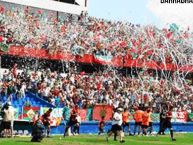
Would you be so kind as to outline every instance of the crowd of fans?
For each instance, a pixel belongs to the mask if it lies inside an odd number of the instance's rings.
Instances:
[[[154,112],[159,112],[160,107],[162,103],[170,103],[174,105],[176,111],[181,111],[186,110],[189,112],[193,112],[193,106],[191,102],[193,101],[193,90],[192,81],[187,84],[182,84],[186,87],[178,88],[173,82],[163,79],[159,79],[152,75],[152,73],[145,72],[138,74],[141,76],[135,78],[130,76],[126,77],[119,74],[114,70],[106,72],[96,72],[92,74],[87,74],[84,72],[78,73],[76,74],[71,72],[69,73],[63,73],[51,72],[50,69],[34,72],[27,69],[24,70],[20,73],[16,74],[16,65],[9,71],[5,71],[2,75],[0,86],[1,96],[8,95],[10,100],[13,93],[17,94],[17,98],[25,97],[25,93],[27,90],[36,93],[41,97],[57,107],[68,105],[68,106],[72,107],[76,104],[78,104],[80,108],[87,108],[91,107],[96,104],[108,104],[114,106],[114,108],[120,107],[127,108],[131,108],[135,106],[152,106]]]
[[[59,53],[71,53],[76,55],[89,54],[109,56],[115,56],[120,55],[129,57],[131,59],[153,60],[161,63],[175,63],[178,65],[186,64],[191,64],[192,54],[192,34],[189,30],[183,31],[179,30],[178,25],[172,24],[169,29],[159,29],[154,26],[144,26],[136,25],[126,22],[114,22],[87,16],[84,12],[80,15],[63,14],[63,17],[57,18],[55,14],[51,12],[48,13],[41,10],[28,7],[22,7],[18,8],[12,4],[0,3],[0,42],[9,45],[23,46],[26,48],[46,49],[50,54]],[[48,69],[40,72],[32,72],[25,68],[22,73],[16,73],[17,66],[14,66],[12,70],[4,72],[0,81],[1,96],[7,95],[11,98],[11,93],[16,93],[18,97],[24,97],[27,90],[37,93],[46,100],[56,106],[68,105],[72,106],[77,103],[82,109],[100,103],[112,105],[116,108],[119,106],[128,107],[140,105],[147,105],[153,107],[154,112],[159,111],[159,107],[162,102],[172,102],[177,110],[182,110],[193,111],[192,101],[193,97],[193,90],[192,83],[185,80],[179,81],[179,75],[175,81],[175,77],[170,80],[159,79],[146,71],[139,74],[137,78],[131,77],[126,77],[119,74],[114,70],[103,72],[96,72],[92,74],[86,74],[83,72],[79,74],[72,72],[65,74],[61,74],[56,72],[52,72]]]
[[[25,46],[27,48],[35,48],[40,49],[42,48],[47,50],[52,54],[59,52],[77,54],[81,55],[85,54],[93,54],[109,56],[115,56],[120,55],[129,57],[130,59],[143,58],[143,60],[153,60],[157,62],[182,64],[191,63],[192,53],[192,34],[188,29],[184,31],[180,30],[176,24],[171,24],[170,29],[159,29],[154,26],[149,25],[145,26],[136,25],[126,22],[115,22],[91,17],[84,13],[77,15],[67,14],[63,13],[57,19],[56,13],[28,7],[20,7],[2,2],[0,5],[0,42],[13,45]]]

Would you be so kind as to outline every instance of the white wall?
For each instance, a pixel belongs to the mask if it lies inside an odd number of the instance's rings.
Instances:
[[[40,8],[45,9],[56,11],[70,13],[75,14],[79,14],[83,11],[87,11],[87,8],[83,6],[82,5],[82,4],[84,0],[77,0],[81,5],[81,6],[65,3],[53,1],[51,0],[0,0],[3,1],[13,3],[24,5]]]

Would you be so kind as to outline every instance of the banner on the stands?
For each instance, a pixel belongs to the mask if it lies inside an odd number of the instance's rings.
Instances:
[[[94,108],[84,109],[80,109],[80,116],[82,121],[89,121],[96,120],[100,121],[103,116],[105,117],[105,121],[111,121],[113,113],[113,107],[108,105],[95,105]],[[19,110],[17,107],[15,110],[15,119],[19,119],[30,120],[34,117],[36,111],[40,112],[40,115],[42,115],[50,108],[40,107],[23,107],[23,114],[19,115]],[[67,108],[54,108],[51,114],[51,126],[57,126],[61,123],[62,119],[69,120],[70,116],[71,109]],[[172,122],[182,122],[193,121],[193,113],[189,113],[188,115],[187,111],[182,111],[180,112],[173,112],[172,115],[173,115]],[[159,113],[152,113],[151,116],[152,121],[155,122],[159,122]],[[133,115],[130,115],[129,119],[130,121],[134,121],[133,119]]]
[[[94,55],[95,61],[96,62],[102,64],[106,64],[111,63],[113,57],[111,55],[109,56],[98,55]]]
[[[104,116],[105,117],[105,121],[110,121],[112,118],[113,111],[113,107],[109,105],[95,105],[93,109],[93,120],[102,120],[100,119]]]
[[[173,115],[172,122],[184,122],[184,123],[188,121],[188,115],[187,111],[182,111],[178,112],[173,112],[172,115]]]
[[[121,55],[111,58],[111,56],[104,56],[106,57],[96,56],[98,57],[88,54],[84,54],[84,56],[82,57],[75,57],[70,53],[63,53],[59,52],[55,54],[51,55],[45,50],[43,49],[27,48],[20,46],[10,46],[7,53],[10,55],[16,55],[24,57],[32,57],[45,59],[58,60],[73,61],[85,63],[93,63],[116,66],[121,66],[122,68],[122,57]],[[176,65],[171,63],[163,64],[163,63],[158,65],[156,61],[151,61],[143,63],[138,63],[142,60],[140,59],[132,59],[130,58],[131,54],[128,54],[128,56],[125,56],[124,61],[125,62],[124,65],[126,67],[136,67],[143,68],[145,67],[154,69],[169,70],[176,70]],[[192,67],[193,66],[182,66],[178,69],[181,71],[185,71],[184,72],[188,71],[193,72]],[[7,46],[3,46],[3,51],[1,52],[7,51]]]
[[[23,107],[23,114],[18,117],[21,119],[28,120],[32,120],[33,116],[34,118],[35,112],[40,110],[40,107]]]
[[[71,109],[70,109],[66,107],[67,108],[54,108],[51,114],[51,126],[57,126],[61,123],[62,119],[66,120],[67,122],[70,118],[70,115]],[[89,115],[87,111],[88,111],[87,109],[80,109],[80,113],[81,121],[88,121],[88,119],[87,119],[90,114]],[[41,107],[41,109],[40,114],[42,115],[50,108]]]

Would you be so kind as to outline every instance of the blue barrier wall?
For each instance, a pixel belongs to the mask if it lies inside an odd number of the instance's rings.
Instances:
[[[98,133],[98,122],[91,121],[93,122],[83,122],[80,127],[80,133],[87,134],[94,134]],[[172,123],[173,127],[175,132],[193,132],[193,123]],[[15,122],[14,129],[17,130],[29,130],[27,131],[31,132],[31,127],[29,122],[17,122],[16,124]],[[63,134],[64,132],[65,123],[63,121],[60,126],[56,127],[52,127],[51,130],[51,134]],[[159,123],[153,123],[153,131],[156,131],[156,133],[159,129]],[[111,122],[107,122],[105,128],[106,133],[111,127]],[[131,122],[130,125],[131,132],[133,132],[134,126],[134,122]]]

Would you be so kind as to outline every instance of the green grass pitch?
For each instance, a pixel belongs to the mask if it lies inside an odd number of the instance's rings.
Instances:
[[[110,138],[108,143],[107,141],[106,143],[105,136],[89,135],[81,135],[79,136],[72,136],[64,138],[62,137],[64,136],[53,136],[50,138],[44,138],[42,142],[40,143],[31,143],[30,140],[32,138],[28,137],[24,137],[7,138],[0,138],[0,145],[46,145],[119,145],[122,143],[120,143],[117,141],[113,141],[113,138]],[[147,137],[143,136],[126,136],[125,139],[126,142],[124,143],[123,144],[128,145],[193,145],[193,134],[175,134],[175,139],[176,137],[177,141],[173,142],[170,140],[169,135],[161,136],[156,137],[156,136]]]

